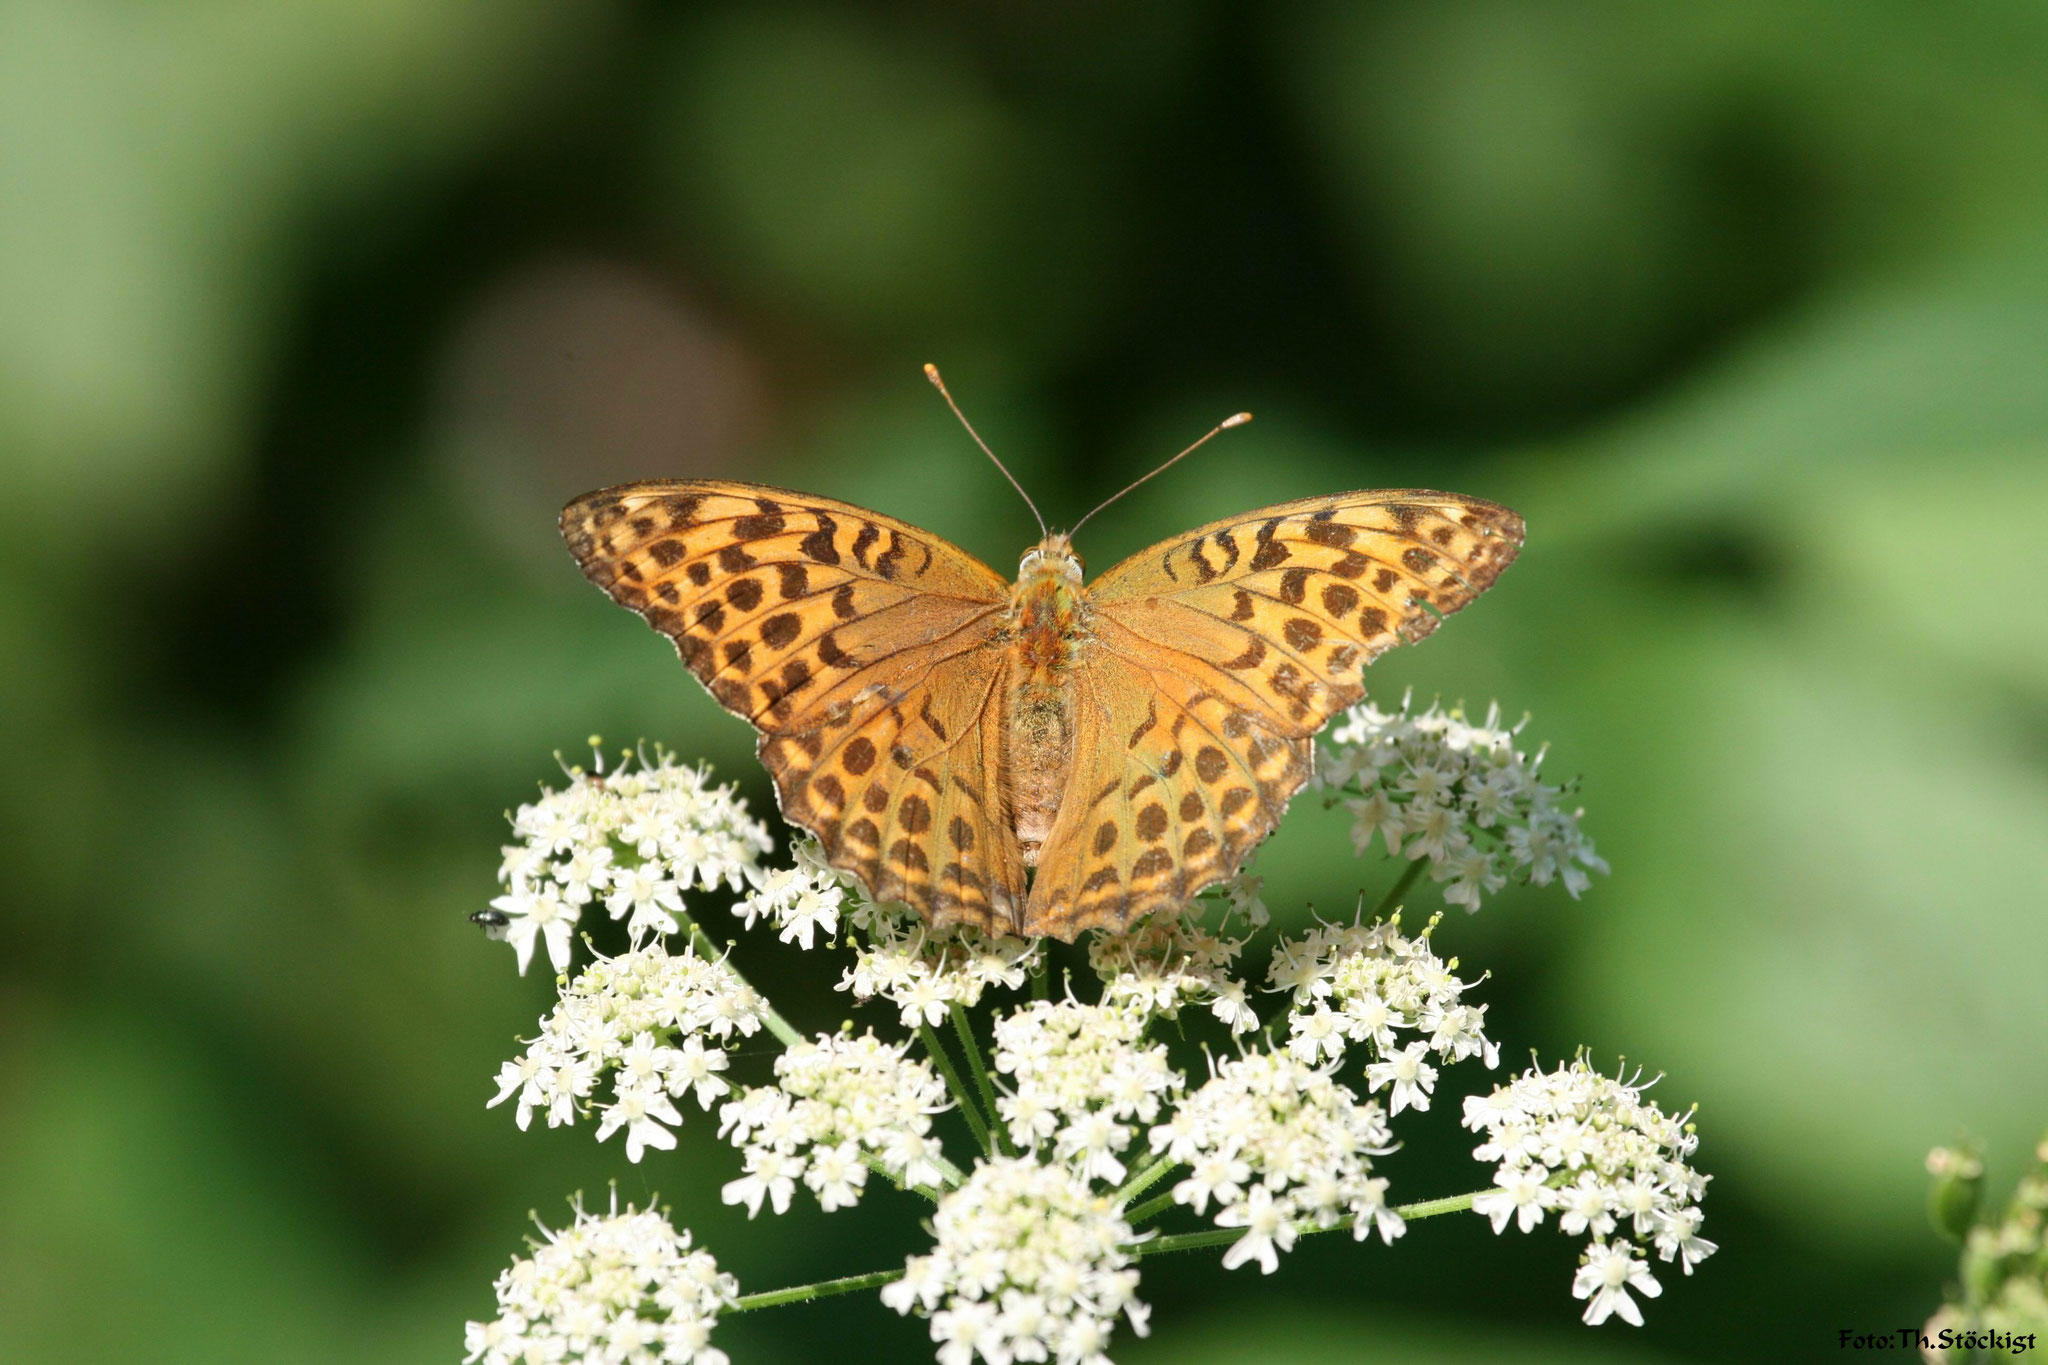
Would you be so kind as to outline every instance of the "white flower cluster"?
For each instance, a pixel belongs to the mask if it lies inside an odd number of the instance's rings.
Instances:
[[[1196,900],[1180,915],[1158,915],[1120,932],[1098,931],[1089,937],[1089,964],[1103,984],[1104,1002],[1130,1006],[1148,1014],[1174,1018],[1184,1003],[1204,1003],[1235,1034],[1255,1031],[1260,1023],[1248,1002],[1245,984],[1232,973],[1247,939],[1228,934],[1231,917],[1242,913],[1252,929],[1266,923],[1265,907],[1258,897],[1261,878],[1242,876],[1222,885],[1223,928],[1212,932],[1204,923],[1205,903]]]
[[[1149,1124],[1157,1117],[1162,1100],[1177,1093],[1182,1079],[1169,1063],[1165,1046],[1145,1043],[1145,1015],[1119,1006],[1034,1001],[994,1023],[994,1066],[1011,1080],[1010,1093],[996,1099],[996,1109],[1016,1147],[1033,1152],[1049,1143],[1055,1159],[1068,1163],[1082,1179],[1120,1183],[1127,1171],[1119,1156],[1135,1138],[1134,1124]]]
[[[1355,792],[1345,803],[1355,817],[1352,836],[1355,850],[1362,855],[1379,835],[1390,854],[1429,860],[1432,880],[1444,885],[1444,901],[1475,910],[1516,872],[1538,887],[1560,879],[1574,899],[1588,887],[1590,871],[1609,870],[1579,826],[1584,811],[1557,805],[1565,789],[1540,781],[1541,749],[1531,758],[1514,749],[1516,730],[1501,729],[1498,705],[1490,707],[1483,724],[1472,725],[1457,708],[1446,713],[1434,705],[1415,715],[1406,696],[1397,712],[1383,712],[1369,702],[1349,709],[1319,752],[1318,779],[1327,790]]]
[[[1106,1352],[1117,1316],[1126,1316],[1139,1336],[1146,1335],[1148,1308],[1135,1298],[1139,1277],[1123,1248],[1134,1232],[1108,1200],[1092,1192],[1086,1181],[1068,1169],[1023,1158],[997,1158],[978,1165],[965,1183],[942,1198],[932,1220],[937,1242],[931,1255],[908,1257],[905,1277],[881,1290],[884,1303],[902,1313],[928,1313],[940,1365],[970,1365],[977,1355],[990,1365],[1050,1360],[1063,1365],[1110,1365]]]
[[[605,772],[601,762],[517,812],[488,925],[514,943],[523,973],[543,942],[563,977],[557,1003],[523,1053],[500,1069],[493,1106],[513,1102],[521,1129],[540,1111],[554,1127],[594,1117],[600,1141],[621,1132],[629,1160],[672,1147],[690,1097],[740,1154],[724,1203],[782,1215],[805,1186],[828,1213],[863,1201],[872,1171],[935,1201],[932,1246],[881,1292],[887,1306],[928,1319],[940,1365],[1103,1365],[1120,1317],[1145,1334],[1136,1259],[1151,1252],[1228,1244],[1222,1265],[1274,1272],[1300,1236],[1342,1228],[1392,1244],[1412,1219],[1465,1207],[1465,1198],[1392,1207],[1374,1161],[1393,1149],[1390,1118],[1431,1107],[1440,1067],[1472,1057],[1498,1065],[1483,1006],[1431,943],[1439,918],[1409,936],[1398,913],[1381,923],[1319,924],[1276,945],[1264,982],[1285,1004],[1285,1029],[1253,1010],[1246,944],[1269,922],[1258,877],[1235,876],[1186,908],[1087,939],[1088,973],[1047,1001],[1047,946],[955,925],[932,929],[901,903],[878,903],[801,838],[787,867],[764,866],[770,837],[730,789],[658,751]],[[1691,1114],[1668,1119],[1630,1081],[1600,1076],[1579,1059],[1548,1074],[1533,1070],[1463,1108],[1498,1187],[1468,1201],[1497,1231],[1547,1220],[1588,1241],[1572,1286],[1589,1322],[1642,1319],[1634,1295],[1656,1295],[1655,1254],[1689,1272],[1716,1248],[1698,1236],[1706,1178],[1691,1170]],[[1353,810],[1359,852],[1377,840],[1407,861],[1395,897],[1430,870],[1448,902],[1474,909],[1513,876],[1579,893],[1604,865],[1512,730],[1404,701],[1397,712],[1354,707],[1323,754],[1318,779]],[[890,1270],[739,1299],[732,1278],[658,1214],[616,1210],[607,1218],[577,1217],[498,1279],[499,1318],[469,1325],[469,1363],[726,1361],[707,1341],[720,1312],[875,1286]],[[854,956],[837,987],[893,1011],[916,1036],[899,1043],[843,1029],[802,1040],[693,925],[684,898],[717,886],[736,895],[735,916],[802,949],[844,945]],[[1236,1037],[1198,1086],[1153,1033],[1204,1008]],[[629,931],[632,948],[567,976],[578,917],[599,903]],[[764,1029],[783,1045],[770,1084],[740,1086],[728,1078],[730,1054]],[[942,1150],[934,1118],[957,1105],[984,1151],[973,1165]],[[965,1013],[996,992],[989,1049]],[[1153,1233],[1159,1215],[1201,1230]],[[932,1031],[952,1019],[957,1049]]]
[[[495,1280],[499,1315],[494,1321],[467,1323],[465,1365],[527,1365],[531,1362],[599,1361],[610,1365],[726,1365],[728,1356],[707,1343],[721,1311],[734,1305],[738,1286],[708,1252],[692,1249],[689,1231],[676,1231],[659,1212],[637,1212],[629,1205],[625,1211],[591,1216],[578,1207],[572,1225],[545,1233],[532,1258],[519,1258]]]
[[[550,1127],[570,1124],[590,1106],[590,1095],[606,1072],[615,1072],[613,1099],[603,1107],[598,1140],[624,1129],[628,1159],[638,1163],[646,1148],[672,1149],[676,1140],[670,1129],[684,1120],[671,1101],[692,1093],[705,1110],[730,1088],[721,1075],[727,1064],[726,1045],[763,1027],[767,1003],[724,962],[700,958],[692,948],[674,956],[658,943],[611,958],[599,957],[563,987],[557,1003],[526,1052],[502,1066],[492,1107],[516,1095],[517,1125],[527,1128],[534,1108],[544,1109]]]
[[[569,966],[573,930],[586,906],[601,902],[614,919],[624,919],[637,942],[652,933],[675,934],[684,892],[722,885],[737,893],[758,871],[760,857],[772,847],[766,827],[751,817],[731,786],[711,786],[708,769],[678,765],[670,754],[658,751],[654,759],[629,757],[611,772],[569,769],[570,785],[519,807],[511,819],[518,842],[505,848],[498,878],[509,890],[490,904],[502,918],[496,932],[514,945],[522,975],[541,939],[556,970]]]
[[[863,898],[850,917],[867,941],[857,949],[855,964],[845,972],[837,986],[863,1001],[881,996],[897,1006],[903,1026],[936,1025],[946,1018],[954,1004],[971,1009],[991,985],[1015,990],[1024,985],[1036,947],[1030,940],[986,934],[967,926],[927,927],[903,905],[871,903]]]
[[[1453,974],[1454,963],[1438,959],[1428,944],[1435,920],[1413,939],[1400,933],[1399,915],[1368,925],[1321,924],[1297,940],[1281,942],[1268,967],[1272,988],[1292,991],[1288,1049],[1299,1060],[1310,1064],[1342,1058],[1348,1044],[1369,1043],[1377,1060],[1367,1066],[1367,1081],[1374,1092],[1391,1085],[1391,1114],[1409,1107],[1426,1111],[1438,1071],[1425,1060],[1432,1052],[1444,1064],[1481,1055],[1489,1069],[1497,1064],[1497,1048],[1483,1033],[1486,1007],[1462,1004],[1462,993],[1468,985]],[[1424,1035],[1403,1044],[1397,1029]]]
[[[796,866],[755,872],[752,877],[753,891],[733,907],[747,929],[752,929],[757,918],[766,917],[780,930],[779,939],[809,952],[816,934],[829,941],[836,935],[847,893],[837,874],[817,857],[816,844],[806,841],[796,846]]]
[[[1487,1096],[1466,1099],[1463,1126],[1487,1135],[1473,1156],[1497,1164],[1494,1189],[1473,1199],[1474,1211],[1490,1218],[1497,1233],[1513,1218],[1527,1232],[1555,1211],[1562,1231],[1591,1238],[1573,1287],[1575,1297],[1590,1299],[1583,1320],[1595,1325],[1613,1314],[1639,1326],[1643,1320],[1628,1288],[1653,1298],[1662,1291],[1632,1241],[1613,1237],[1624,1225],[1638,1242],[1652,1243],[1663,1261],[1678,1260],[1686,1273],[1717,1248],[1698,1234],[1703,1215],[1698,1205],[1709,1179],[1686,1164],[1698,1142],[1687,1114],[1673,1118],[1642,1098],[1640,1085],[1595,1072],[1581,1057],[1549,1074],[1533,1068]]]
[[[1283,1054],[1256,1052],[1220,1063],[1211,1079],[1187,1097],[1168,1122],[1151,1129],[1150,1146],[1191,1169],[1172,1191],[1174,1201],[1205,1214],[1211,1198],[1217,1203],[1216,1226],[1246,1229],[1223,1259],[1227,1269],[1255,1259],[1268,1275],[1277,1268],[1279,1253],[1290,1250],[1302,1223],[1327,1230],[1349,1220],[1358,1240],[1375,1229],[1388,1244],[1405,1229],[1402,1218],[1385,1204],[1386,1179],[1372,1176],[1370,1157],[1391,1151],[1391,1134],[1377,1102],[1359,1102],[1325,1070]]]
[[[723,1186],[722,1199],[729,1204],[745,1204],[751,1219],[766,1199],[778,1215],[786,1211],[798,1179],[811,1189],[826,1212],[857,1203],[864,1188],[870,1155],[893,1177],[912,1185],[935,1186],[943,1179],[943,1157],[938,1142],[930,1136],[931,1115],[949,1106],[946,1088],[926,1062],[907,1058],[907,1045],[889,1045],[867,1034],[857,1037],[825,1035],[794,1045],[775,1060],[776,1086],[749,1088],[721,1108],[720,1129],[743,1153],[744,1176]]]

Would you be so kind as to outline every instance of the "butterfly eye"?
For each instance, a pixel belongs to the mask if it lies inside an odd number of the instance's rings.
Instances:
[[[1038,549],[1034,548],[1025,552],[1020,561],[1019,575],[1030,573],[1041,565],[1043,560],[1043,553]]]

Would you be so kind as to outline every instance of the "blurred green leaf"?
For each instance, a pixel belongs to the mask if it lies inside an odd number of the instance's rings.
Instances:
[[[1744,4],[1666,11],[1588,0],[1533,9],[1489,0],[1426,7],[1325,6],[1283,31],[1278,45],[1296,74],[1296,115],[1338,197],[1362,307],[1408,342],[1392,352],[1407,381],[1455,407],[1534,406],[1567,413],[1625,383],[1691,359],[1785,302],[1907,260],[2034,236],[2045,209],[2040,179],[2020,171],[2048,154],[2048,126],[2039,119],[2031,57],[2048,38],[2038,7],[2002,4],[1961,14],[1912,5]]]
[[[571,7],[529,0],[493,7],[307,0],[285,6],[37,3],[11,4],[0,17],[0,160],[9,188],[0,199],[0,439],[14,482],[0,513],[12,533],[34,532],[51,514],[89,502],[103,532],[117,525],[160,542],[232,487],[248,459],[248,409],[289,305],[289,269],[299,258],[307,213],[369,219],[477,144],[516,98],[592,30],[592,17]]]
[[[693,27],[677,46],[671,136],[658,146],[654,177],[672,195],[686,232],[705,235],[776,308],[812,310],[844,325],[935,343],[961,326],[999,327],[1013,355],[1070,335],[1087,310],[1093,254],[1104,232],[1085,177],[1055,171],[1045,133],[1010,113],[934,31],[890,34],[849,11],[776,6],[732,10]]]

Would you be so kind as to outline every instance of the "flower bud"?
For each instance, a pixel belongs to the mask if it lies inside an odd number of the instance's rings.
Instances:
[[[1929,1193],[1929,1216],[1937,1231],[1952,1240],[1962,1241],[1973,1222],[1979,1201],[1983,1174],[1983,1163],[1975,1150],[1958,1147],[1937,1147],[1930,1151],[1926,1160],[1927,1169],[1933,1178]]]
[[[1974,1228],[1969,1231],[1965,1239],[1965,1249],[1959,1269],[1965,1302],[1972,1305],[1983,1305],[1996,1297],[2004,1277],[2003,1258],[1997,1234],[1991,1228]]]

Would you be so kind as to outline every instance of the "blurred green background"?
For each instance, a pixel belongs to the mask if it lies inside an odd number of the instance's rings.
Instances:
[[[2048,13],[2030,3],[1426,4],[554,4],[533,0],[10,0],[0,7],[0,816],[7,950],[0,958],[0,1360],[445,1362],[529,1226],[577,1189],[668,1200],[750,1290],[886,1264],[919,1241],[909,1200],[750,1225],[716,1200],[733,1160],[694,1116],[676,1153],[633,1168],[582,1130],[517,1133],[489,1081],[550,995],[463,920],[491,897],[503,814],[592,732],[705,756],[767,803],[745,727],[715,711],[661,641],[582,583],[553,532],[565,497],[620,478],[728,474],[839,495],[930,526],[1008,572],[1034,529],[917,373],[928,358],[1059,523],[1240,407],[1260,418],[1092,523],[1083,546],[1096,570],[1166,534],[1272,500],[1362,486],[1438,485],[1511,503],[1531,526],[1523,560],[1482,603],[1368,681],[1533,714],[1615,872],[1581,902],[1529,891],[1443,925],[1511,1058],[1590,1047],[1667,1073],[1659,1098],[1699,1104],[1714,1259],[1651,1306],[1646,1330],[1579,1327],[1566,1238],[1496,1238],[1476,1219],[1421,1223],[1395,1250],[1317,1238],[1268,1279],[1197,1256],[1146,1264],[1157,1332],[1120,1361],[1833,1359],[1836,1331],[1922,1321],[1955,1262],[1922,1217],[1925,1148],[1977,1132],[2000,1191],[2048,1117]],[[733,1319],[719,1333],[737,1362],[930,1355],[922,1327],[862,1298]],[[1386,872],[1350,859],[1341,821],[1304,801],[1262,862],[1275,908],[1344,907]],[[1401,1199],[1471,1187],[1470,1142],[1447,1095],[1388,1165]],[[828,967],[749,943],[744,957],[812,1027],[843,1017]]]

